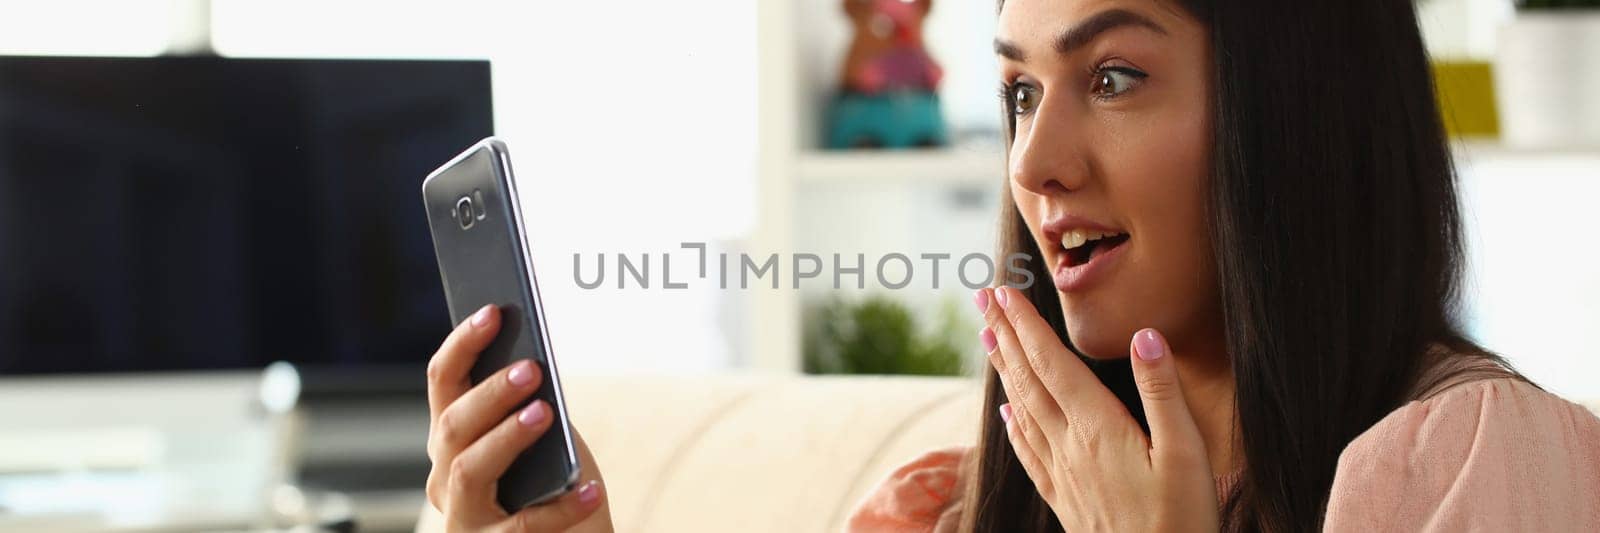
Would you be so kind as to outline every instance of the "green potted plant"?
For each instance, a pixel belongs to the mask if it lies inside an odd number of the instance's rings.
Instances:
[[[1534,148],[1600,148],[1600,0],[1523,0],[1518,2],[1516,17],[1499,33],[1494,70],[1502,138],[1507,145]]]
[[[920,328],[914,313],[905,305],[883,296],[870,296],[856,303],[834,297],[808,308],[804,318],[803,370],[810,374],[939,375],[947,376],[962,375],[966,367],[962,339],[973,339],[976,331],[962,324],[954,302],[945,302],[931,328]]]

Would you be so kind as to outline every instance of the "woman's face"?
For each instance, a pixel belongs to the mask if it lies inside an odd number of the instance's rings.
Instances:
[[[1157,327],[1181,350],[1186,340],[1210,339],[1218,334],[1220,308],[1205,214],[1211,135],[1210,45],[1205,28],[1177,5],[1151,0],[1006,0],[1000,15],[996,46],[1002,69],[1003,93],[1016,124],[1009,155],[1010,191],[1048,267],[1060,297],[1068,331],[1077,349],[1094,358],[1126,357],[1131,336],[1140,328]]]

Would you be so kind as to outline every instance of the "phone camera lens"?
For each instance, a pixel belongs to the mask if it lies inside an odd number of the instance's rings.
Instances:
[[[468,196],[463,196],[458,201],[454,213],[462,229],[468,229],[475,223],[474,208],[472,199]]]

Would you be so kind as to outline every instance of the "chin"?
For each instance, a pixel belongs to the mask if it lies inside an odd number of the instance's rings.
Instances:
[[[1083,355],[1093,360],[1104,360],[1123,359],[1128,357],[1133,334],[1141,327],[1122,316],[1127,307],[1103,305],[1103,299],[1083,299],[1069,300],[1069,295],[1057,293],[1061,300],[1061,308],[1065,328],[1074,348]]]
[[[1123,359],[1129,357],[1129,346],[1135,329],[1109,324],[1096,324],[1091,321],[1073,320],[1068,314],[1067,330],[1074,347],[1086,357],[1097,360]]]

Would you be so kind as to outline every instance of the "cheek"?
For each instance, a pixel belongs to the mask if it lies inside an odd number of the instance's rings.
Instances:
[[[1214,268],[1205,212],[1208,193],[1209,155],[1210,144],[1207,125],[1203,119],[1173,120],[1169,114],[1162,126],[1130,125],[1138,130],[1120,138],[1122,142],[1105,151],[1106,186],[1110,201],[1124,218],[1135,236],[1123,270],[1105,290],[1072,304],[1066,310],[1072,338],[1082,352],[1096,358],[1124,357],[1132,334],[1143,327],[1156,327],[1173,339],[1200,334],[1217,311]]]
[[[1168,287],[1187,299],[1199,299],[1214,291],[1214,277],[1210,275],[1214,268],[1206,210],[1209,199],[1211,142],[1208,122],[1201,113],[1186,114],[1171,127],[1165,129],[1161,144],[1167,147],[1167,158],[1158,158],[1161,168],[1152,169],[1148,176],[1162,176],[1160,180],[1146,180],[1141,196],[1149,202],[1142,210],[1149,221],[1153,244],[1157,245],[1150,253],[1160,271],[1157,276],[1168,280]],[[1190,302],[1192,308],[1202,302]]]
[[[1027,190],[1021,186],[1014,180],[1008,180],[1007,183],[1013,200],[1026,224],[1030,235],[1039,227],[1042,222],[1039,218],[1043,211],[1044,197]]]
[[[1125,179],[1126,189],[1120,196],[1127,202],[1135,228],[1149,247],[1143,250],[1156,263],[1176,269],[1190,269],[1202,263],[1209,263],[1210,251],[1205,209],[1209,194],[1209,141],[1202,122],[1155,129],[1143,148],[1153,149],[1128,158],[1129,168],[1137,169]]]
[[[1031,227],[1035,221],[1033,219],[1042,201],[1037,195],[1032,193],[1021,186],[1014,180],[1007,179],[1007,186],[1014,202]]]

